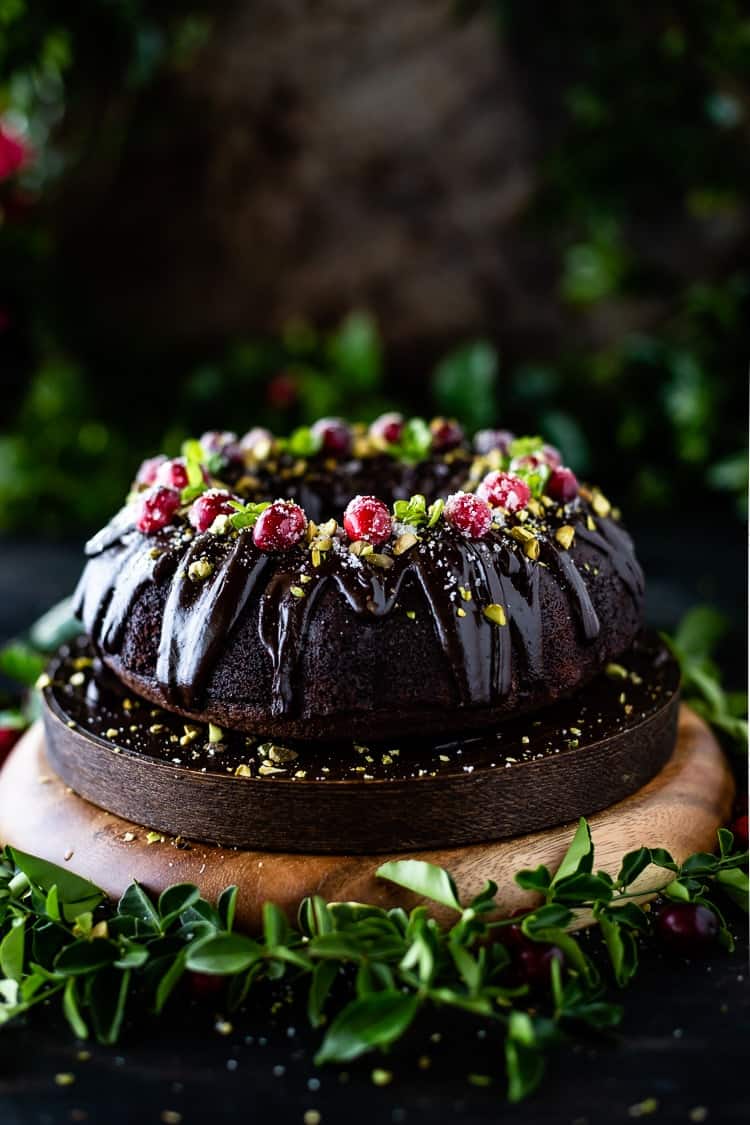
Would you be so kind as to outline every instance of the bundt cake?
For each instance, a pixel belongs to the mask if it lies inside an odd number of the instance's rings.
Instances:
[[[481,431],[470,444],[454,421],[410,419],[389,413],[367,428],[327,418],[282,440],[256,428],[239,441],[235,434],[212,432],[184,444],[182,458],[152,458],[141,466],[126,505],[86,546],[89,559],[75,595],[76,610],[100,660],[135,694],[187,717],[275,738],[310,740],[366,736],[370,739],[486,728],[511,715],[543,707],[581,687],[632,644],[642,622],[643,576],[620,518],[600,491],[579,484],[556,450],[537,437],[516,438],[506,431]]]

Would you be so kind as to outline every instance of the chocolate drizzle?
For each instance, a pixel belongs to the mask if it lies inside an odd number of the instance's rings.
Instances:
[[[575,522],[576,541],[584,545],[583,569],[578,548],[564,549],[553,537],[554,519],[538,531],[540,558],[531,560],[504,528],[495,528],[481,541],[464,539],[446,525],[421,533],[420,542],[382,568],[349,553],[347,540],[339,538],[315,568],[305,544],[283,554],[264,554],[254,546],[250,530],[226,539],[206,533],[192,538],[176,526],[147,539],[133,530],[131,509],[124,509],[87,547],[90,559],[75,596],[76,609],[95,645],[104,653],[118,653],[132,607],[149,586],[166,587],[154,679],[166,701],[193,711],[235,627],[250,611],[257,614],[259,636],[272,664],[272,716],[295,715],[300,703],[299,662],[323,594],[333,586],[357,618],[375,620],[413,604],[420,615],[427,611],[455,684],[460,707],[490,707],[511,692],[515,658],[527,686],[544,681],[545,624],[540,584],[544,567],[566,596],[585,643],[595,642],[602,630],[585,575],[597,556],[607,559],[639,611],[644,581],[628,536],[611,518],[598,519],[595,532],[587,524],[588,506],[581,504],[565,517]],[[482,612],[490,603],[504,607],[508,626],[493,625]],[[210,573],[201,578],[190,577],[191,563],[209,563]]]

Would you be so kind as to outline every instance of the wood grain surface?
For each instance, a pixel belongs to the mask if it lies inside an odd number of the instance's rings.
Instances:
[[[319,893],[329,900],[356,900],[411,907],[416,897],[377,879],[373,873],[385,855],[311,855],[238,850],[192,843],[184,845],[169,837],[148,845],[146,828],[99,809],[74,794],[53,772],[46,754],[43,729],[39,723],[21,739],[0,774],[0,840],[64,866],[99,884],[111,897],[118,897],[133,878],[155,893],[178,881],[196,882],[205,896],[213,900],[228,883],[239,885],[238,925],[251,932],[259,928],[262,902],[273,899],[293,917],[304,895]],[[667,847],[678,860],[697,850],[712,849],[717,828],[728,818],[734,793],[734,780],[725,758],[707,726],[683,704],[680,711],[677,745],[671,758],[657,776],[630,797],[591,817],[597,867],[615,874],[623,853],[642,845]],[[512,875],[519,869],[544,863],[553,868],[559,863],[575,827],[571,824],[490,844],[408,853],[450,868],[463,898],[478,892],[489,877],[499,884],[499,899],[507,912],[533,903],[536,897],[516,887]],[[654,871],[645,871],[639,884],[643,889],[654,885]]]

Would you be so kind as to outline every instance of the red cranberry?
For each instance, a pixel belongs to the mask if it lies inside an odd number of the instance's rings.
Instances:
[[[373,545],[381,544],[387,540],[391,533],[391,516],[385,504],[374,496],[358,496],[353,498],[349,503],[345,511],[343,521],[346,532],[352,541],[363,540]]]
[[[748,814],[737,817],[731,826],[731,830],[734,836],[736,846],[743,847],[748,847]]]
[[[235,499],[229,491],[218,489],[211,489],[198,496],[191,506],[188,515],[190,523],[200,532],[206,531],[210,528],[217,516],[231,514],[233,510],[228,501]]]
[[[141,464],[136,475],[136,482],[142,484],[150,486],[156,482],[158,472],[160,468],[167,460],[166,456],[162,454],[145,460]]]
[[[579,483],[574,473],[568,468],[561,467],[553,470],[546,484],[546,492],[555,501],[565,503],[572,501],[578,495]]]
[[[206,453],[218,455],[225,462],[237,461],[243,459],[236,433],[229,431],[207,431],[201,436],[200,441],[201,446]]]
[[[714,942],[720,929],[717,917],[711,910],[701,904],[680,902],[681,903],[667,903],[660,911],[656,920],[657,930],[664,945],[672,951],[683,956],[692,956],[704,954]]]
[[[172,520],[175,513],[180,506],[180,493],[175,489],[164,487],[156,486],[143,495],[140,501],[139,512],[136,522],[136,528],[146,534],[151,534],[167,526]]]
[[[477,453],[484,455],[496,450],[500,451],[503,455],[507,454],[511,443],[515,436],[511,431],[499,429],[485,429],[477,432],[474,438],[474,448]]]
[[[492,523],[492,512],[487,502],[483,499],[472,494],[459,492],[448,497],[444,510],[444,515],[449,524],[467,538],[481,538],[485,536]]]
[[[0,764],[4,759],[19,739],[25,728],[18,726],[0,726]]]
[[[430,425],[433,449],[438,452],[444,452],[454,449],[462,443],[464,435],[462,428],[455,420],[442,418],[435,418]]]
[[[286,550],[297,544],[304,535],[307,527],[307,519],[301,507],[291,501],[277,500],[262,512],[253,528],[253,539],[256,546],[263,551]]]
[[[545,444],[542,448],[542,453],[545,461],[548,466],[553,469],[560,467],[562,463],[562,455],[553,445]]]
[[[510,512],[516,512],[526,507],[531,497],[531,491],[526,482],[508,473],[500,471],[494,471],[489,473],[484,477],[477,490],[477,496],[484,500],[492,507],[501,507]]]
[[[298,394],[297,380],[290,374],[285,372],[281,372],[273,377],[268,386],[266,394],[268,404],[275,409],[282,410],[290,408],[296,402]]]
[[[0,181],[10,178],[26,163],[30,153],[23,140],[5,126],[0,123]]]
[[[191,995],[198,1000],[209,1000],[222,992],[226,980],[222,975],[190,971],[187,974],[187,982]]]
[[[373,421],[370,427],[370,435],[377,440],[390,445],[397,444],[401,438],[404,426],[404,419],[401,414],[393,412],[383,414]]]
[[[321,440],[321,451],[336,457],[345,456],[350,452],[352,441],[350,428],[341,420],[336,418],[323,418],[315,422],[311,429],[313,434]]]
[[[185,460],[183,457],[178,459],[166,460],[158,467],[155,479],[156,483],[165,487],[180,490],[188,486],[189,480]]]
[[[533,941],[524,934],[520,926],[512,925],[501,931],[501,940],[508,948],[511,955],[510,974],[518,984],[529,984],[532,988],[548,986],[550,980],[552,963],[556,961],[562,965],[565,959],[563,953],[557,946]]]

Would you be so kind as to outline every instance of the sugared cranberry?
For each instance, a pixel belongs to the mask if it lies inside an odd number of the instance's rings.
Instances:
[[[22,733],[24,728],[20,726],[4,726],[0,725],[0,764],[4,759],[19,739]]]
[[[248,453],[252,455],[262,450],[266,452],[270,451],[271,446],[274,440],[271,431],[263,427],[253,427],[240,439],[239,446],[241,452]]]
[[[371,436],[380,442],[391,445],[396,444],[400,441],[404,426],[404,419],[402,415],[396,412],[389,412],[381,415],[371,423],[370,430]]]
[[[320,439],[322,452],[336,457],[346,456],[351,450],[352,439],[350,428],[342,420],[335,418],[322,418],[315,422],[311,429],[313,434]]]
[[[345,531],[352,541],[363,540],[373,545],[381,544],[387,540],[391,533],[392,525],[391,516],[385,504],[374,496],[364,496],[358,495],[350,501],[345,511],[343,520]]]
[[[548,479],[546,486],[546,493],[554,500],[561,503],[567,503],[573,500],[578,495],[579,483],[574,473],[568,468],[561,467],[553,470]]]
[[[562,456],[559,450],[555,447],[546,443],[542,448],[542,453],[547,464],[552,469],[560,467],[562,463]]]
[[[215,974],[191,971],[186,974],[188,987],[191,994],[195,999],[203,1001],[211,999],[222,992],[226,978],[220,974]]]
[[[683,956],[692,956],[705,954],[714,942],[719,930],[718,918],[713,911],[700,904],[682,902],[666,904],[660,911],[656,919],[657,930],[664,945],[672,951]]]
[[[230,492],[220,489],[211,489],[198,496],[191,506],[188,515],[189,520],[193,527],[200,532],[208,530],[219,515],[230,515],[233,510],[229,502],[234,498]]]
[[[136,475],[136,483],[143,484],[149,486],[156,482],[158,472],[160,468],[167,460],[166,456],[162,454],[145,460],[141,464]]]
[[[736,847],[748,847],[748,815],[744,814],[736,818],[731,826],[731,830],[734,836]]]
[[[307,527],[307,519],[301,507],[291,501],[277,500],[262,512],[253,528],[253,539],[256,546],[263,551],[286,550],[297,544],[304,535]]]
[[[141,532],[148,534],[158,531],[165,527],[171,522],[176,511],[180,506],[180,494],[176,489],[160,486],[156,486],[143,495],[140,501],[136,525]]]
[[[10,178],[27,162],[30,152],[26,144],[17,134],[4,124],[0,122],[0,181]]]
[[[445,452],[453,449],[460,445],[464,436],[462,427],[454,419],[436,418],[430,424],[433,449],[438,452]]]
[[[489,473],[484,477],[477,490],[477,496],[484,500],[492,507],[501,507],[510,512],[516,512],[526,507],[531,497],[531,491],[526,482],[508,473],[500,471],[494,471]]]
[[[226,463],[241,460],[242,455],[236,433],[229,431],[207,431],[200,437],[200,443],[205,453],[217,455]]]
[[[156,473],[155,482],[168,488],[180,490],[188,486],[189,481],[188,474],[184,457],[179,459],[166,460],[159,466]]]
[[[477,432],[474,437],[474,448],[477,453],[484,455],[496,450],[500,451],[503,455],[507,454],[511,443],[515,436],[511,431],[499,429],[485,429]]]
[[[492,523],[492,512],[490,507],[484,499],[469,493],[460,492],[449,496],[445,504],[444,515],[449,524],[467,538],[481,538],[485,536]]]

